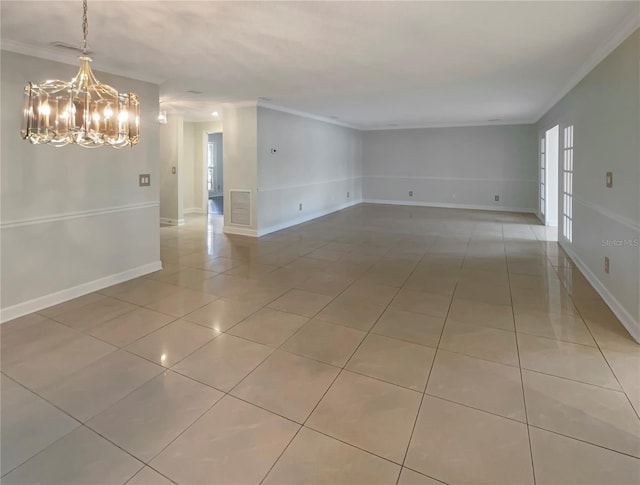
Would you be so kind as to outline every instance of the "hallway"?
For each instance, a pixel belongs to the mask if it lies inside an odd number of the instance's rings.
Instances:
[[[214,215],[222,215],[224,212],[224,200],[223,196],[215,196],[217,197],[212,197],[208,199],[208,213]]]

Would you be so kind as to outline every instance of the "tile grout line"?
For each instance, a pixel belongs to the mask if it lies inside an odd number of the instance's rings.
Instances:
[[[307,428],[317,432],[317,431],[312,428],[306,426],[306,424],[315,411],[341,374],[349,360],[348,358],[343,367],[341,367],[332,381],[322,395],[308,414],[298,430],[277,458],[273,463],[260,482],[261,485],[280,460],[286,451],[296,438],[302,428],[307,427]],[[300,327],[276,349],[275,348],[274,352],[280,349],[286,342],[292,338],[310,321],[318,315],[328,306],[355,284],[358,280],[356,279],[346,287],[324,306],[312,317]],[[247,377],[257,369],[256,367],[232,388],[229,392],[230,392],[243,382]],[[367,333],[353,352],[352,355],[355,353],[368,334]],[[368,268],[369,268],[374,265],[369,265]],[[304,358],[304,356],[298,356]],[[337,438],[331,437],[331,438],[335,439]]]
[[[569,293],[572,303],[576,309],[577,312],[595,343],[597,348],[608,367],[611,373],[614,377],[620,388],[620,389],[625,395],[629,404],[636,415],[640,420],[640,409],[636,409],[631,400],[625,388],[620,381],[617,374],[614,371],[610,363],[602,349],[599,343],[595,337],[590,327],[582,316],[582,312],[575,303],[572,295]],[[569,291],[563,280],[559,278],[563,286],[568,293]],[[559,277],[559,273],[554,269]]]
[[[220,391],[212,386],[200,382],[188,376],[172,371],[170,367],[166,367],[143,356],[141,356],[130,351],[123,347],[114,346],[116,349],[103,357],[92,363],[79,369],[66,377],[70,377],[94,364],[94,363],[99,361],[118,351],[118,350],[122,350],[134,356],[142,359],[155,365],[159,365],[163,370],[157,375],[140,384],[140,385],[110,405],[109,408],[113,406],[127,397],[136,391],[141,387],[160,376],[168,371],[173,372],[181,376],[198,383],[205,385],[210,388]],[[151,466],[149,464],[138,458],[122,447],[101,434],[97,431],[89,426],[84,422],[83,422],[48,400],[43,396],[38,393],[38,392],[27,387],[25,385],[5,374],[5,375],[25,389],[30,392],[31,392],[40,398],[60,411],[76,421],[80,423],[80,427],[85,427],[115,446],[142,463],[147,466]],[[181,433],[172,440],[157,454],[152,458],[149,462],[157,456],[172,443],[183,433],[189,428],[205,414],[223,398],[227,393],[223,393],[223,396],[218,399],[213,405],[206,410],[199,416]],[[200,346],[192,352],[179,361],[176,362],[172,365],[176,365],[183,360],[220,336],[222,332],[217,335]],[[16,467],[12,469],[2,476],[7,474],[21,466],[48,448],[56,442],[49,445],[39,452],[32,456]],[[83,331],[69,326],[61,322],[51,319],[57,323],[64,325],[74,330],[81,335],[86,335],[96,339],[101,340],[91,335],[87,334]],[[164,327],[181,319],[185,317],[179,317],[174,320],[151,332],[148,335],[157,331]],[[106,411],[107,409],[102,410],[102,411],[88,419],[87,422]],[[117,316],[112,319],[102,323],[107,323],[112,320],[119,317]],[[144,466],[136,472],[129,480],[139,472]],[[85,304],[78,308],[81,308],[92,303]],[[69,433],[67,433],[59,438],[60,440]],[[102,295],[108,298],[114,298],[107,295]],[[148,309],[146,307],[138,306],[140,305],[132,304],[143,308]],[[134,342],[142,339],[143,337],[138,338]],[[202,306],[207,306],[210,302]],[[127,346],[133,343],[131,341]],[[257,368],[262,362],[256,366]],[[251,404],[255,406],[256,405],[252,403],[248,403]],[[172,316],[171,314],[166,316]],[[79,427],[76,427],[73,431]]]
[[[6,476],[44,452],[52,446],[70,434],[81,428],[85,428],[99,436],[134,459],[142,464],[143,466],[135,472],[129,480],[144,468],[145,463],[140,459],[128,451],[88,426],[86,424],[57,406],[43,397],[6,374],[2,373],[6,377],[10,379],[23,388],[32,393],[50,405],[79,423],[79,425],[62,435],[51,443],[10,470],[2,474],[2,478],[6,477]]]
[[[401,288],[397,288],[394,296],[390,299],[385,308],[371,326],[344,364],[340,369],[337,374],[315,405],[308,414],[297,433],[287,445],[280,455],[272,465],[269,470],[263,478],[260,483],[262,483],[279,461],[300,431],[304,427],[319,432],[313,428],[305,426],[306,424],[325,397],[338,379],[342,374],[352,357],[358,350],[373,328],[388,308],[395,297]],[[342,295],[350,288],[360,280],[356,279],[346,287],[334,298],[329,302],[308,321],[310,321],[323,311],[323,310]],[[291,338],[303,328],[301,326],[296,332],[278,347],[278,349],[287,342]],[[350,446],[355,446],[340,440],[338,440]],[[401,472],[402,465],[398,473],[398,480]],[[376,264],[370,264],[367,269],[369,269]],[[321,433],[335,439],[335,437]],[[375,456],[379,456],[369,452],[367,452]],[[351,328],[344,325],[344,327]]]
[[[583,442],[590,445],[609,450],[610,451],[635,458],[633,455],[628,455],[622,452],[608,448],[598,444],[583,440],[579,439],[551,430],[537,426],[531,425],[533,427],[555,434],[566,437],[570,439]],[[393,461],[362,448],[360,448],[356,445],[344,441],[340,439],[327,434],[314,428],[307,428],[341,442],[348,446],[353,447],[372,455],[395,464],[399,464]],[[479,411],[484,413],[511,420],[515,422],[525,424],[520,421],[493,413],[471,406],[453,401],[443,398],[434,395],[426,394],[432,397],[458,405]],[[137,460],[142,462],[146,466],[148,466],[157,472],[158,471],[154,468],[147,461],[146,463],[133,455],[126,450],[122,448],[117,444],[102,435],[92,428],[89,427],[72,416],[68,415],[73,419],[80,422],[80,425],[86,427],[103,438],[133,457]],[[229,395],[232,397],[239,400],[244,402],[250,405],[261,409],[266,412],[271,413],[289,421],[295,424],[300,425],[300,423],[294,421],[289,418],[262,407],[254,403],[247,401],[246,400],[233,395]],[[207,410],[200,416],[190,425],[188,426],[189,428],[220,401],[221,401],[224,396],[217,401]],[[205,383],[200,383],[202,384],[209,387],[214,389],[226,395],[229,394]],[[7,376],[8,377],[22,387],[24,387],[28,391],[33,392],[22,384]],[[199,383],[201,382],[188,376],[184,376],[184,377]],[[397,387],[403,387],[393,383],[388,383]],[[165,368],[165,371],[169,370],[174,373],[175,371]],[[373,377],[366,376],[376,380],[381,380]],[[23,464],[30,460],[33,457],[27,459]],[[169,443],[170,444],[174,442],[177,437],[176,438]],[[416,472],[423,475],[425,474],[421,472]],[[166,447],[158,453],[159,455]],[[308,427],[303,424],[301,427]],[[152,380],[159,376],[155,376],[154,378],[149,380]],[[61,411],[67,414],[66,412],[61,409]],[[137,473],[143,469],[141,469],[136,472]],[[50,403],[51,405],[56,406],[54,404]],[[157,455],[152,458],[153,460]],[[328,392],[328,388],[325,393]],[[385,380],[381,382],[386,382]],[[46,401],[43,397],[42,399]],[[78,428],[77,426],[74,430]],[[296,435],[299,433],[297,431]],[[12,472],[15,468],[11,470]],[[433,478],[432,476],[428,478]],[[67,435],[65,434],[63,437]]]
[[[176,482],[160,472],[156,469],[152,467],[147,464],[145,464],[140,470],[126,481],[123,485],[125,485],[130,484],[133,479],[146,468],[149,468],[162,477],[168,480],[170,483],[178,485],[177,482]]]
[[[402,461],[402,467],[405,466],[406,461],[416,427],[427,390],[429,381],[435,364],[441,340],[443,335],[449,313],[454,300],[457,287],[457,281],[455,282],[446,314],[444,317],[443,323],[435,349],[434,355],[428,372],[424,390],[422,393],[413,424]],[[400,475],[396,481],[396,485],[399,483]],[[467,251],[470,243],[470,237],[467,246]],[[462,267],[464,260],[464,256],[460,266]],[[422,261],[426,255],[426,254],[419,260]]]
[[[532,443],[531,442],[531,435],[529,425],[529,419],[526,400],[525,386],[522,368],[519,345],[518,332],[514,331],[517,355],[518,355],[518,365],[520,376],[520,381],[522,393],[523,403],[525,414],[525,425],[527,433],[529,447],[529,451],[532,475],[534,485],[536,484],[536,477]],[[505,247],[505,258],[507,265],[507,276],[509,283],[512,315],[514,326],[514,330],[516,330],[516,326],[515,311],[513,305],[513,298],[511,290],[511,277],[508,270],[509,264],[509,259],[506,253],[506,245]],[[502,225],[502,231],[503,245],[504,243],[504,225]]]
[[[629,457],[634,459],[640,461],[640,456],[634,455],[611,448],[597,443],[592,442],[554,430],[550,429],[537,425],[533,424],[529,424],[528,427],[538,429],[549,433],[567,438],[567,439],[583,443],[597,448],[606,450],[610,452]]]
[[[255,367],[228,391],[228,395],[236,396],[230,393],[251,375],[268,359],[288,341],[296,335],[301,329],[354,284],[356,280],[343,289],[340,293],[330,300],[302,325],[287,338],[268,356]],[[291,420],[300,426],[294,435],[289,441],[282,451],[274,461],[260,481],[261,484],[268,476],[297,436],[317,407],[324,398],[340,375],[343,369],[340,369],[335,376],[313,408],[308,414],[302,424],[296,422]],[[261,408],[268,412],[272,411]],[[257,404],[249,403],[255,406]]]
[[[343,367],[339,367],[340,370],[336,376],[336,377],[329,386],[325,392],[311,412],[307,417],[307,418],[303,424],[298,430],[294,436],[289,442],[283,451],[280,456],[274,463],[271,468],[276,465],[280,458],[293,441],[311,415],[315,410],[316,408],[324,398],[324,397],[329,391],[332,387],[339,375],[341,375],[342,371],[342,370],[346,370],[346,366],[348,363],[353,357],[364,341],[369,335],[373,333],[372,330],[375,326],[375,321],[374,323],[366,333],[365,335],[351,355],[351,356],[345,363]],[[439,349],[439,346],[440,340],[444,332],[446,325],[446,317],[443,326],[440,334],[440,338],[438,342],[438,344],[436,348],[436,353],[434,353],[434,357],[431,366],[430,365],[429,375],[427,378],[427,384],[425,385],[425,389],[422,394],[423,394],[421,401],[421,403],[418,409],[418,415],[416,416],[416,420],[414,423],[414,430],[416,424],[422,402],[424,399],[424,395],[431,395],[426,392],[427,387],[429,379],[430,376],[432,371],[435,364],[436,356]],[[521,383],[523,391],[523,400],[524,398],[524,388],[523,371],[522,367],[520,363],[520,359],[518,343],[518,338],[517,333],[519,332],[513,332],[517,335],[515,336],[516,340],[516,344],[518,351],[519,364],[518,366],[520,369],[521,379]],[[200,350],[201,348],[210,343],[221,335],[227,332],[222,332],[210,340],[209,340],[204,344],[200,347],[181,359],[181,360],[173,364],[174,366],[194,353]],[[376,321],[377,322],[380,318],[383,313],[388,309],[391,304],[392,301],[396,298],[398,293],[402,288],[406,287],[406,285],[407,277],[404,281],[403,285],[401,286],[399,290],[396,290],[396,295],[392,298]],[[613,371],[610,364],[609,363],[604,355],[604,354],[598,343],[594,337],[594,340],[601,354],[605,359],[609,367],[609,368],[615,377],[618,383],[619,385],[620,383],[618,377]],[[290,338],[298,332],[307,322],[305,322],[305,324],[300,327],[290,336],[276,348],[271,351],[273,352],[269,355],[272,355],[275,351],[280,350],[280,349],[288,340]],[[159,330],[165,326],[180,319],[180,318],[184,318],[184,315],[183,317],[179,317],[174,320],[171,322],[169,322],[161,327],[158,328],[149,333],[149,334],[153,333],[158,330]],[[88,335],[98,340],[102,340],[89,334],[81,330],[76,329],[73,327],[69,327],[79,332],[79,334],[83,334]],[[242,400],[245,402],[246,402],[253,406],[263,409],[267,412],[272,413],[279,416],[278,414],[261,407],[255,404]],[[30,392],[34,393],[36,396],[40,397],[36,392],[30,389],[16,381],[21,387],[23,387]],[[467,250],[465,254],[465,259],[468,254],[472,238],[471,239],[471,235],[468,240],[467,249]],[[268,356],[259,363],[256,366],[252,371],[250,371],[248,375],[252,373],[258,367],[267,359],[270,357]],[[210,407],[209,410],[214,407],[217,403],[225,397],[225,395],[229,395],[229,393],[223,393],[223,396]],[[162,366],[164,370],[162,371],[165,372],[170,371],[180,375],[182,375],[175,371],[174,372],[171,368],[167,368],[163,366]],[[360,449],[360,448],[349,443],[343,442],[343,441],[333,437],[330,438],[335,439],[344,443],[349,446]],[[513,298],[511,298],[512,313],[512,317],[513,317],[515,322],[515,317],[513,305]],[[123,315],[119,315],[96,326],[97,327],[114,319],[116,319]],[[353,281],[346,289],[362,279],[362,276]],[[191,425],[189,425],[187,429],[189,428],[203,416],[208,410],[207,411],[197,418],[196,419]],[[333,242],[333,240],[329,240],[329,242],[324,242],[326,243],[322,245],[315,249],[317,249],[326,246],[332,242]],[[407,452],[405,452],[405,460],[408,450],[413,435],[413,431],[412,429],[412,434],[409,441],[409,444],[407,448]],[[501,227],[503,239],[503,245],[504,243],[504,224],[501,224]],[[622,386],[620,386],[621,391],[622,392],[626,395],[627,399],[629,399],[628,395]],[[608,448],[588,442],[589,441],[584,441],[586,443],[603,448],[608,449]],[[148,308],[134,303],[128,302],[126,302],[132,304],[140,308],[144,308],[146,309]],[[454,295],[452,295],[451,299],[449,303],[449,310],[450,310],[453,300]],[[374,377],[366,376],[372,379],[375,379],[384,382],[388,382],[381,379],[379,379]],[[410,274],[413,274],[416,268],[419,263],[415,263],[417,264],[414,264],[414,268]],[[567,436],[560,433],[558,433],[550,430],[546,430],[552,433],[558,434],[562,436]],[[527,428],[532,427],[541,429],[545,429],[532,425],[527,425]],[[379,456],[366,450],[361,450],[363,451],[370,454],[374,456]],[[176,288],[189,289],[191,288],[184,287],[177,285],[176,284]],[[266,308],[269,303],[266,303],[260,307],[261,309]],[[196,382],[200,382],[195,379],[191,378],[188,376],[183,376],[185,377]],[[289,292],[293,289],[295,289],[295,284],[293,287],[289,288],[285,294]],[[528,421],[528,415],[526,412],[526,400],[525,402],[525,415],[527,418],[527,423]],[[398,384],[390,383],[389,384],[403,388],[405,387],[403,386],[399,386]],[[244,337],[234,336],[237,338],[243,339],[248,341],[252,341],[251,340],[247,339],[242,338]],[[561,376],[554,376],[560,378],[570,380],[574,380],[572,379],[566,378]],[[455,403],[458,404],[474,409],[476,409],[471,406],[463,405],[465,404]],[[324,322],[326,323],[336,325],[341,325],[333,322]],[[300,356],[302,357],[311,360],[316,360],[309,357],[304,356]],[[238,322],[228,329],[228,330],[234,327],[240,323],[242,322]],[[86,366],[75,372],[79,372],[88,367],[89,366]],[[370,268],[374,266],[378,263],[373,263],[368,266]],[[530,453],[531,451],[531,439],[529,435]],[[568,438],[577,440],[578,441],[583,441],[572,437],[568,436]],[[108,296],[110,295],[104,295],[103,296],[117,299],[119,298]],[[193,254],[199,254],[198,250],[194,250]],[[404,238],[410,238],[408,237],[410,236],[406,235],[400,240],[404,240]],[[210,387],[215,389],[214,387],[204,383],[200,384],[206,385]],[[328,305],[338,297],[336,296],[335,298],[328,303],[326,304]],[[138,357],[145,359],[144,358],[144,357],[139,356],[136,354],[132,354]],[[287,417],[281,416],[285,419],[292,421],[290,418],[285,418]],[[541,374],[545,374],[545,373],[540,372],[536,371],[532,371],[532,372],[536,372]],[[421,257],[420,262],[426,255],[427,254],[423,254],[422,259]],[[591,330],[587,325],[587,327],[589,331],[592,336]],[[446,399],[440,398],[436,396],[433,396],[439,399],[442,399],[446,401]],[[314,431],[327,435],[325,436],[330,436],[316,430]],[[382,258],[377,258],[378,262],[382,260]],[[288,239],[284,239],[281,241],[285,241],[289,242]],[[250,317],[248,316],[244,318],[246,319],[240,320],[243,321]],[[593,384],[585,383],[582,384],[585,384],[594,386]],[[69,326],[61,322],[57,322],[63,324],[61,325]],[[144,336],[143,336],[136,340],[136,341],[140,339],[146,337]],[[117,346],[118,350],[124,349]],[[455,295],[455,289],[457,285],[457,283],[455,287],[454,285],[454,293]],[[493,414],[486,411],[482,411],[489,414]],[[81,426],[87,426],[83,423],[81,423]],[[204,326],[203,324],[203,327],[207,328],[211,328],[210,327]],[[297,355],[292,352],[288,352],[294,355]],[[234,396],[232,396],[236,399],[241,399]],[[69,414],[65,412],[61,410],[64,414]],[[421,345],[420,344],[416,344],[415,342],[411,342],[417,345]],[[196,238],[194,235],[193,237],[194,241]],[[610,390],[614,391],[614,390],[606,388],[603,388]],[[270,473],[271,469],[270,470],[265,477]],[[50,319],[55,321],[57,321],[53,318]],[[325,363],[323,364],[331,365],[333,364],[330,364]],[[299,255],[296,259],[300,259]],[[553,376],[553,374],[547,374],[545,375],[551,375]],[[532,460],[532,468],[533,466],[533,458]],[[282,266],[277,267],[282,269]],[[229,271],[233,270],[233,268],[232,267]],[[57,408],[58,407],[52,404],[53,406]],[[537,238],[537,233],[536,235],[534,231],[534,236],[535,234]],[[271,251],[275,253],[276,250]],[[510,291],[511,293],[511,287],[509,287]],[[196,291],[198,290],[193,290],[191,289],[191,291]],[[210,303],[206,303],[208,304],[202,305],[205,306]],[[198,324],[195,322],[190,322],[196,324]],[[152,362],[157,365],[157,363],[150,361],[151,362]],[[8,377],[13,380],[15,380],[14,379],[7,376]],[[379,457],[381,458],[387,460],[383,457]],[[556,268],[553,269],[557,272]],[[474,358],[473,356],[469,356],[469,357]],[[574,381],[577,382],[583,383],[579,381]],[[313,252],[315,250],[313,250],[309,252]],[[510,281],[508,285],[511,285]],[[278,298],[280,297],[276,297],[274,300]],[[571,297],[571,298],[573,302],[573,297]],[[199,309],[197,309],[193,311],[197,311]],[[98,362],[102,359],[100,359],[96,362]],[[146,383],[144,383],[140,385],[144,385]],[[534,475],[535,475],[535,468],[534,470]],[[215,297],[216,295],[211,294]],[[286,353],[287,351],[282,350]],[[206,294],[210,294],[205,292],[204,292]],[[130,311],[136,311],[134,310],[136,309],[132,310]],[[306,317],[304,318],[310,318],[308,317],[304,316]],[[348,326],[344,325],[342,325],[346,327]],[[403,466],[404,464],[404,459],[403,461]],[[133,477],[129,479],[130,481]],[[555,339],[550,339],[553,340],[557,340]],[[465,354],[460,354],[463,355],[467,355]],[[463,257],[463,261],[464,263],[464,259]],[[179,261],[177,264],[179,265]],[[463,263],[461,263],[462,267]],[[224,273],[220,273],[218,274],[222,274]],[[125,312],[125,314],[127,313],[129,312]],[[44,318],[48,318],[50,317],[46,317]],[[388,338],[392,338],[394,337],[390,337]],[[426,346],[424,347],[428,347],[430,346]],[[323,361],[319,361],[317,362],[321,362]],[[488,362],[492,362],[494,361],[490,361]],[[500,365],[504,365],[506,364],[502,364]],[[595,387],[599,387],[601,386],[597,386]],[[501,415],[497,415],[495,416],[499,416]],[[73,416],[71,416],[74,420]],[[505,419],[509,419],[511,418],[507,418]],[[170,444],[174,442],[172,440],[172,442]],[[166,447],[162,449],[166,449]],[[610,451],[614,451],[616,450],[612,450]],[[139,473],[139,471],[135,473]],[[535,480],[535,476],[534,476],[534,480]],[[311,319],[307,320],[310,321]],[[107,355],[111,355],[111,352],[110,354]],[[44,400],[47,402],[49,401]],[[185,429],[183,432],[186,431]],[[107,438],[102,437],[105,439]],[[178,237],[175,238],[178,239]],[[389,250],[386,251],[389,252]],[[109,441],[108,438],[107,441]],[[188,253],[191,254],[193,253]],[[169,283],[164,283],[167,284]],[[447,314],[448,316],[448,311]],[[573,342],[568,342],[571,343]],[[150,379],[151,380],[154,378]],[[407,389],[409,388],[404,388]],[[453,402],[455,401],[450,401]],[[637,410],[636,413],[637,415]],[[78,421],[80,420],[75,420]],[[311,429],[313,428],[308,428]],[[46,446],[45,449],[47,448]],[[138,460],[137,458],[135,459]]]
[[[404,468],[408,454],[420,414],[421,409],[423,404],[425,395],[427,395],[428,384],[434,367],[436,362],[437,355],[440,348],[440,344],[447,322],[448,318],[455,296],[458,284],[457,280],[456,280],[445,317],[444,318],[442,329],[441,329],[433,359],[430,366],[424,391],[423,391],[416,415],[409,438],[402,462],[402,466]],[[467,243],[467,247],[465,251],[465,255],[460,263],[459,268],[462,269],[471,241],[471,236],[469,236]],[[398,485],[400,476],[395,484]],[[428,475],[427,474],[428,478],[434,478]]]
[[[126,394],[106,408],[88,419],[84,422],[77,418],[47,399],[36,391],[31,389],[3,372],[1,373],[26,390],[32,393],[50,405],[80,424],[63,435],[50,444],[15,467],[3,474],[2,478],[29,461],[72,432],[82,427],[86,428],[143,464],[143,467],[136,471],[127,481],[129,481],[146,466],[151,468],[163,476],[163,474],[151,466],[150,462],[154,459],[181,435],[228,394],[214,387],[196,380],[190,377],[176,372],[166,367],[158,365],[164,369],[158,374],[142,383],[137,387]],[[177,436],[173,439],[163,448],[147,462],[136,456],[92,427],[87,423],[125,399],[145,385],[167,372],[171,372],[193,381],[222,393],[223,395],[200,415]],[[157,364],[141,356],[141,358],[153,364]],[[251,405],[258,407],[257,405],[241,399]],[[115,352],[113,352],[97,361],[101,360]],[[275,414],[271,411],[261,408],[265,411]],[[86,367],[77,371],[78,372],[83,371]],[[281,416],[282,418],[292,421],[288,418]],[[129,354],[139,357],[135,354]]]

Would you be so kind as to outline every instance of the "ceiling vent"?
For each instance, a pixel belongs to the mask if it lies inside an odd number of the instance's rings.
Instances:
[[[76,45],[71,44],[59,41],[55,41],[50,43],[51,46],[59,49],[63,49],[68,51],[72,51],[78,54],[82,54],[82,48]],[[88,55],[92,55],[94,51],[87,50],[86,54]]]

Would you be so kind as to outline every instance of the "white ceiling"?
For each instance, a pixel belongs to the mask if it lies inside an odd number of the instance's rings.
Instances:
[[[639,2],[543,2],[222,2],[200,1],[89,1],[89,41],[97,67],[160,83],[164,107],[194,121],[211,119],[211,113],[223,103],[265,98],[272,104],[325,117],[337,117],[340,121],[361,128],[535,122],[604,52],[639,24]],[[1,1],[1,47],[59,59],[70,54],[47,46],[55,40],[78,45],[81,39],[81,1],[9,1]],[[189,94],[192,89],[203,94]]]

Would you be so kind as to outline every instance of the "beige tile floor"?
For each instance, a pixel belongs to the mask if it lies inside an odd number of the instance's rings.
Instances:
[[[521,484],[640,484],[640,349],[569,259],[531,215],[441,209],[376,206],[364,204],[257,240],[220,234],[220,218],[192,217],[185,226],[161,228],[162,270],[1,325],[2,482],[6,484],[240,484],[246,483],[405,484],[466,483]]]

